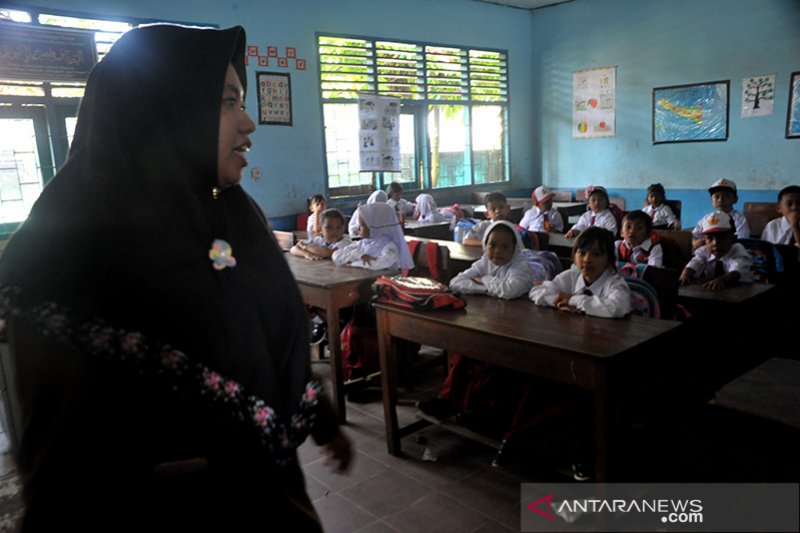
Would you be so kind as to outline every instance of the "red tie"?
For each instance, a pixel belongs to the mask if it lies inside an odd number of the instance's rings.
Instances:
[[[651,215],[651,219],[653,219],[654,220],[656,216],[656,208],[653,208],[650,215]]]
[[[543,224],[544,230],[549,233],[552,229],[552,225],[546,212],[543,216]]]
[[[590,225],[593,226],[594,226],[596,218],[596,215],[592,215]]]

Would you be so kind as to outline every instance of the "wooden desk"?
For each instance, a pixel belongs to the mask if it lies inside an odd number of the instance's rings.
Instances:
[[[466,246],[451,240],[445,240],[415,237],[406,235],[406,241],[417,240],[424,242],[434,242],[449,249],[451,268],[451,277],[468,268],[484,254],[481,246]]]
[[[712,291],[704,288],[702,281],[696,281],[688,285],[679,287],[678,292],[678,300],[693,313],[710,314],[725,314],[729,319],[734,306],[751,305],[756,304],[771,294],[770,292],[775,286],[771,284],[755,283],[738,283],[718,291]],[[737,326],[733,322],[732,327]]]
[[[368,300],[372,297],[371,285],[380,275],[395,275],[399,272],[395,270],[371,270],[339,266],[328,260],[313,261],[286,254],[284,255],[300,289],[305,304],[325,309],[326,313],[328,339],[332,368],[332,394],[335,408],[341,423],[346,421],[344,381],[340,336],[340,310]]]
[[[452,233],[449,222],[423,223],[413,220],[407,220],[403,229],[405,235],[419,237],[447,240],[452,240]]]
[[[548,232],[549,238],[548,249],[554,252],[559,258],[572,258],[572,251],[577,238],[567,238],[564,234],[560,233]]]
[[[461,311],[417,312],[386,304],[376,304],[386,436],[389,454],[398,455],[402,452],[400,439],[418,428],[418,423],[400,429],[396,410],[397,398],[397,366],[398,338],[433,346],[493,364],[580,387],[594,392],[595,410],[596,481],[607,480],[607,454],[611,440],[611,407],[627,381],[622,378],[629,367],[652,363],[659,356],[653,348],[657,341],[663,345],[663,337],[679,327],[681,323],[633,316],[622,319],[604,319],[562,313],[550,308],[539,307],[527,300],[505,300],[481,296],[467,296],[467,307]]]
[[[524,213],[525,209],[522,205],[513,205],[509,204],[509,221],[516,224],[520,222]],[[471,204],[470,206],[472,213],[472,218],[483,220],[486,220],[486,209],[485,205]]]

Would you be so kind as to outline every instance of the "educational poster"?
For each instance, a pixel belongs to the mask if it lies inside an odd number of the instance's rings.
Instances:
[[[601,68],[577,71],[573,71],[573,117],[572,138],[590,138],[615,137],[615,81],[616,67]]]
[[[259,118],[259,124],[267,124],[292,126],[291,92],[290,77],[289,73],[256,72],[258,92]]]
[[[746,118],[760,116],[773,115],[774,92],[776,75],[770,75],[768,76],[762,76],[743,78],[742,83],[742,100],[741,117]]]
[[[791,77],[787,118],[786,138],[800,138],[800,72],[793,72]]]
[[[719,81],[653,88],[653,144],[679,142],[724,141],[728,139],[729,91],[730,80]]]
[[[400,98],[385,97],[373,95],[359,95],[359,131],[360,171],[377,171],[400,172],[399,120],[401,102]]]

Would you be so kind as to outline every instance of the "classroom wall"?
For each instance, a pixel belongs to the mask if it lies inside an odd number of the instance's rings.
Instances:
[[[435,42],[448,44],[507,49],[510,67],[510,136],[512,140],[510,168],[513,185],[528,187],[533,184],[533,149],[529,141],[533,101],[531,64],[533,60],[530,15],[528,11],[468,0],[402,0],[345,0],[333,1],[293,0],[289,2],[270,0],[37,0],[23,4],[111,16],[132,16],[164,20],[212,23],[225,27],[238,24],[246,28],[249,45],[258,45],[263,55],[267,45],[296,47],[298,57],[307,59],[308,64],[306,72],[288,68],[248,66],[248,101],[251,117],[257,117],[258,108],[255,93],[255,70],[284,71],[291,73],[293,105],[293,127],[261,125],[252,137],[253,148],[248,157],[251,167],[261,167],[264,176],[258,181],[251,180],[248,169],[243,185],[279,227],[286,226],[280,216],[305,211],[307,196],[325,191],[323,137],[315,31]],[[457,200],[455,191],[442,191],[441,201]]]
[[[683,226],[692,225],[711,207],[706,187],[722,176],[735,181],[739,188],[739,210],[745,201],[775,201],[775,191],[790,183],[800,183],[800,139],[785,139],[790,74],[800,70],[800,2],[794,0],[576,0],[532,12],[535,117],[530,140],[535,160],[536,183],[574,189],[600,183],[610,189],[611,195],[625,197],[628,209],[641,206],[647,185],[657,181],[665,185],[669,197],[683,200]],[[729,137],[727,141],[652,145],[652,89],[656,87],[730,79]],[[601,139],[571,139],[572,71],[617,65],[616,91],[616,137]],[[773,116],[741,118],[742,77],[777,74]]]

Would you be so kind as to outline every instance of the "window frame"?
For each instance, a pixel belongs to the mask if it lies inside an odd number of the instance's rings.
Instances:
[[[315,45],[317,49],[317,81],[320,99],[320,115],[323,128],[323,155],[326,193],[329,197],[342,198],[365,195],[375,188],[384,189],[397,173],[374,172],[369,184],[347,187],[331,187],[328,169],[328,151],[325,132],[325,104],[357,104],[357,98],[325,97],[323,65],[320,38],[366,41],[370,43],[371,57],[370,69],[373,94],[378,90],[379,72],[377,62],[377,43],[385,43],[417,46],[421,51],[421,98],[415,99],[401,98],[401,113],[413,114],[415,118],[415,152],[416,162],[414,187],[406,190],[413,191],[431,189],[431,156],[427,124],[430,105],[461,105],[468,109],[467,127],[469,135],[469,183],[436,188],[436,191],[481,186],[486,183],[477,183],[475,177],[475,160],[472,125],[472,111],[474,107],[487,106],[498,106],[503,108],[502,118],[503,128],[501,143],[503,156],[503,181],[494,183],[511,183],[510,160],[511,149],[509,136],[511,111],[509,53],[507,49],[468,46],[433,42],[318,31],[315,35]],[[426,55],[427,47],[458,49],[463,55],[461,80],[463,99],[441,99],[429,98],[429,82]],[[502,64],[499,79],[501,83],[499,101],[473,100],[470,67],[470,51],[501,54],[499,60]],[[380,93],[389,96],[395,96],[395,94]],[[466,75],[462,72],[466,66]]]

